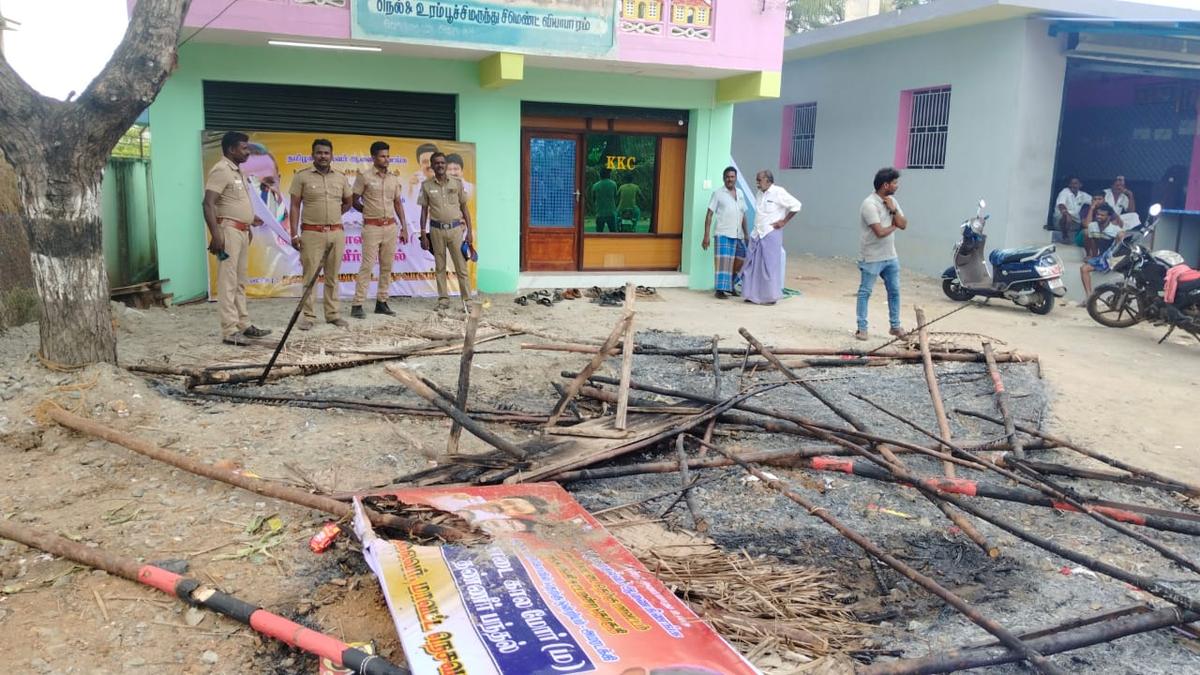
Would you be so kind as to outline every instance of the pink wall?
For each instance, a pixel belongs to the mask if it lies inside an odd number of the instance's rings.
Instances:
[[[784,27],[784,3],[758,0],[713,0],[715,24],[712,40],[705,40],[621,32],[619,17],[615,49],[608,59],[634,63],[680,65],[727,70],[756,71],[779,71],[782,66]],[[349,2],[343,7],[295,4],[294,0],[239,0],[230,7],[229,0],[193,0],[182,34],[187,36],[211,21],[208,29],[249,31],[280,38],[313,38],[346,40],[350,38],[350,15]],[[137,0],[128,0],[130,8]]]
[[[665,35],[653,35],[618,32],[617,60],[632,62],[698,66],[723,69],[779,71],[782,66],[785,14],[784,4],[759,0],[714,0],[715,31],[711,41],[676,38]]]

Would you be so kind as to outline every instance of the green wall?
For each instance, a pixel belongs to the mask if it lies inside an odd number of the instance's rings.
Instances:
[[[421,91],[458,94],[459,140],[477,145],[479,285],[483,292],[510,292],[516,289],[519,267],[520,157],[520,102],[533,101],[685,109],[691,112],[684,214],[685,220],[682,268],[694,289],[712,287],[711,254],[699,250],[707,192],[701,188],[706,178],[719,183],[721,169],[728,164],[732,131],[732,105],[714,105],[715,83],[710,80],[646,77],[608,73],[526,67],[524,81],[498,90],[480,89],[476,62],[423,59],[382,54],[332,53],[309,49],[198,44],[182,48],[179,68],[170,78],[150,110],[154,141],[151,147],[160,275],[171,279],[168,289],[179,302],[206,294],[205,234],[201,211],[202,177],[199,136],[203,128],[202,80],[216,80]]]
[[[103,233],[103,246],[110,287],[123,286],[150,280],[157,277],[155,261],[155,232],[151,212],[148,162],[138,159],[110,158],[104,171],[101,198]],[[120,221],[123,216],[126,222],[126,250],[124,260],[121,255]],[[122,184],[125,192],[123,202],[119,191]]]

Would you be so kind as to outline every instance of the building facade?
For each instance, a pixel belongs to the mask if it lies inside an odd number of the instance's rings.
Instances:
[[[178,66],[149,111],[154,137],[151,154],[159,271],[178,302],[206,294],[205,231],[200,206],[203,173],[202,135],[228,130],[403,138],[473,144],[475,166],[467,167],[475,202],[478,288],[485,292],[509,292],[525,286],[568,286],[634,279],[704,288],[711,285],[711,260],[699,248],[707,194],[729,160],[734,103],[777,95],[782,55],[782,4],[723,0],[497,0],[448,3],[362,0],[243,0],[232,7],[224,0],[195,0],[186,21]],[[616,228],[599,216],[593,186],[604,172],[617,182],[637,184],[636,209],[618,215]],[[421,157],[392,158],[402,179],[420,181]]]
[[[960,223],[975,213],[977,200],[987,200],[989,248],[1026,246],[1051,242],[1055,196],[1073,174],[1083,179],[1085,191],[1103,191],[1116,175],[1125,175],[1135,194],[1142,219],[1153,200],[1179,210],[1200,209],[1200,189],[1184,190],[1188,182],[1200,180],[1200,135],[1196,134],[1200,49],[1186,34],[1200,35],[1200,12],[1100,0],[941,0],[927,5],[853,21],[791,37],[786,40],[782,95],[778,100],[739,104],[735,114],[734,156],[747,174],[753,168],[772,168],[779,182],[805,202],[798,227],[787,228],[788,251],[854,258],[859,254],[858,204],[872,191],[872,177],[880,167],[895,166],[904,173],[898,198],[912,224],[896,241],[904,265],[935,276],[948,266]],[[1067,261],[1080,258],[1067,249]]]

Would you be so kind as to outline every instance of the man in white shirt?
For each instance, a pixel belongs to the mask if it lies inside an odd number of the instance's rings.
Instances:
[[[782,259],[782,229],[801,209],[801,202],[775,183],[772,172],[768,170],[761,170],[756,177],[757,191],[755,207],[755,226],[750,239],[746,261],[743,270],[743,295],[746,302],[769,305],[775,304],[782,295],[783,279],[785,271]]]
[[[1117,176],[1114,180],[1110,188],[1104,191],[1104,199],[1107,204],[1113,208],[1117,216],[1122,216],[1136,211],[1136,205],[1134,195],[1126,186],[1125,180],[1125,176]]]
[[[899,337],[905,334],[900,322],[900,268],[894,240],[895,231],[906,229],[908,222],[894,197],[899,188],[900,172],[890,166],[877,171],[873,181],[874,191],[864,199],[860,207],[860,225],[861,229],[859,267],[861,276],[856,308],[857,327],[855,337],[860,340],[868,340],[868,313],[869,301],[877,278],[883,278],[886,290],[889,312],[890,334]]]
[[[1089,194],[1081,190],[1082,184],[1079,178],[1073,176],[1068,179],[1068,185],[1058,193],[1055,204],[1056,210],[1056,220],[1059,228],[1062,233],[1064,242],[1071,242],[1075,232],[1081,228],[1082,209],[1089,204],[1092,198]]]
[[[705,219],[702,249],[708,250],[711,242],[712,224],[715,215],[716,220],[714,261],[715,265],[715,296],[719,299],[725,299],[730,294],[736,294],[735,283],[737,273],[746,256],[745,239],[749,238],[745,214],[747,210],[745,200],[736,186],[737,172],[733,166],[726,168],[723,173],[723,189],[715,190],[710,199]]]

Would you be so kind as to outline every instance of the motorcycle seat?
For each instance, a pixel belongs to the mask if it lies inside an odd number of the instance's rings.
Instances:
[[[1037,253],[1041,249],[1036,247],[1027,247],[1025,248],[1001,249],[993,250],[989,256],[989,261],[995,266],[1014,263],[1018,262]]]

